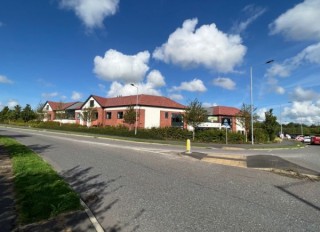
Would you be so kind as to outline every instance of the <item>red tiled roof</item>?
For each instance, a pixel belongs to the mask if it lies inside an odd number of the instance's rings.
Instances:
[[[234,107],[220,106],[214,106],[213,108],[212,106],[212,111],[213,115],[217,115],[218,117],[218,115],[229,116],[234,116],[240,112],[240,110]]]
[[[148,95],[140,94],[142,95],[138,95],[138,105],[147,106],[159,107],[170,108],[184,109],[186,107],[185,106],[170,99],[166,97],[160,96]],[[93,95],[92,96],[103,108],[112,107],[123,106],[136,105],[137,97],[136,95],[127,96],[111,98],[105,98]]]
[[[106,103],[107,98],[102,97],[94,95],[92,95],[88,98],[93,97],[98,103],[98,104],[102,106],[103,107]]]
[[[47,101],[47,102],[50,106],[52,109],[53,110],[64,110],[69,107],[79,102],[71,102],[67,103],[59,102]]]

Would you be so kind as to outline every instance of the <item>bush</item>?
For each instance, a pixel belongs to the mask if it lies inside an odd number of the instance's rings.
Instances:
[[[169,140],[184,141],[187,139],[192,139],[192,132],[178,127],[153,128],[147,129],[138,129],[137,135],[134,134],[134,130],[129,131],[127,127],[123,125],[113,126],[104,126],[90,127],[84,126],[77,124],[60,124],[59,122],[49,121],[45,122],[41,121],[30,121],[26,123],[20,122],[14,122],[10,123],[16,125],[33,127],[37,128],[57,130],[62,131],[67,131],[87,133],[101,135],[107,135],[123,137],[131,137],[143,139],[165,140]],[[212,143],[225,143],[225,130],[213,129],[208,130],[198,130],[195,135],[195,141],[199,142]],[[228,131],[228,143],[245,143],[245,136],[239,133]],[[257,143],[267,141],[266,135],[258,130],[255,130],[255,137]]]
[[[226,143],[226,132],[223,130],[214,129],[210,129],[208,130],[200,130],[196,133],[195,140],[201,142],[205,142],[222,143]],[[245,136],[239,133],[235,132],[228,132],[228,143],[244,143],[245,139]]]
[[[261,128],[256,128],[254,131],[254,137],[255,143],[265,143],[269,142],[268,139],[269,141],[267,133]]]

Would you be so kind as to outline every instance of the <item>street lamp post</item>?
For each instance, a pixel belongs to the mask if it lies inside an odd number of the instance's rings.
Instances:
[[[280,104],[280,125],[281,129],[280,132],[280,136],[283,136],[283,130],[282,117],[282,104]]]
[[[136,85],[132,83],[131,86],[136,87],[137,91],[136,98],[136,110],[135,114],[136,112],[135,117],[135,135],[137,135],[137,131],[138,121],[137,122],[138,115],[137,117],[138,111],[138,86],[136,86]]]
[[[254,139],[253,122],[253,89],[252,91],[253,87],[253,78],[252,71],[253,73],[252,69],[253,69],[251,65],[250,70],[250,99],[251,105],[250,109],[251,119],[251,142],[252,146],[254,143]],[[265,64],[269,64],[273,62],[275,60],[269,60],[265,62]]]
[[[252,65],[250,68],[250,107],[251,123],[251,142],[252,146],[254,144],[254,140],[253,125],[253,98],[252,83],[253,85],[252,81],[253,77],[252,79]]]

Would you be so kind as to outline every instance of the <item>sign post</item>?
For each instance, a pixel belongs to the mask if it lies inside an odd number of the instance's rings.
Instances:
[[[226,129],[226,144],[228,144],[227,129],[229,129],[231,124],[231,122],[230,118],[222,118],[222,124],[221,122],[222,126],[224,126]]]

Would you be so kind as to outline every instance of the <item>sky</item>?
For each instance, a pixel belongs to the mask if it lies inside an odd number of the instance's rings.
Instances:
[[[113,97],[140,94],[148,94],[164,96],[186,105],[197,98],[205,107],[216,106],[229,106],[241,108],[242,104],[250,104],[251,76],[252,78],[252,99],[257,113],[263,121],[264,112],[272,108],[280,123],[287,123],[291,122],[320,125],[320,0],[299,0],[282,1],[244,0],[240,1],[224,0],[76,0],[2,0],[0,4],[0,110],[5,106],[13,107],[18,104],[23,107],[28,104],[35,108],[48,100],[65,102],[84,101],[92,94],[104,97]]]

